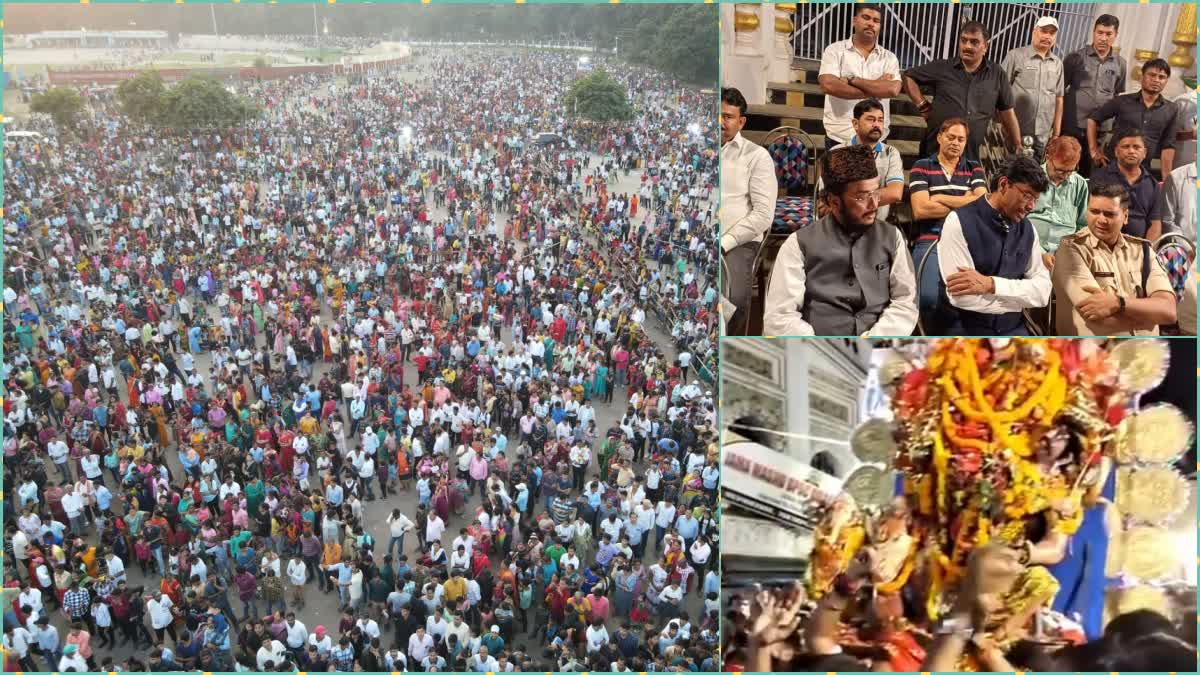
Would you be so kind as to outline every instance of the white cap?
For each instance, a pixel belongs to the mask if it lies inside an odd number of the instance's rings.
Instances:
[[[1057,30],[1059,26],[1057,21],[1054,17],[1050,16],[1044,16],[1039,18],[1035,25],[1036,28],[1040,28],[1048,26],[1053,26]]]

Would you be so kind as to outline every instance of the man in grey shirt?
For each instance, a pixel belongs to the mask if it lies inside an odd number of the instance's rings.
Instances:
[[[1050,138],[1059,135],[1063,112],[1064,74],[1063,61],[1053,51],[1057,36],[1058,24],[1054,17],[1040,17],[1033,28],[1031,44],[1010,50],[1002,62],[1002,68],[1010,84],[1014,97],[1014,106],[1022,136],[1032,139],[1035,158],[1040,162],[1044,157],[1045,147]]]
[[[1088,149],[1087,132],[1088,116],[1126,89],[1127,62],[1113,50],[1119,27],[1119,21],[1114,15],[1104,14],[1096,19],[1093,30],[1093,42],[1070,54],[1063,60],[1065,89],[1062,134],[1074,137],[1084,149]],[[1092,166],[1090,154],[1084,151],[1077,171],[1085,178],[1090,177]],[[1101,131],[1111,131],[1111,124],[1104,124]]]
[[[905,180],[901,155],[895,147],[883,143],[881,139],[885,125],[885,110],[880,100],[869,98],[858,102],[854,107],[852,126],[854,134],[848,143],[836,145],[834,149],[859,145],[865,145],[873,149],[881,192],[876,220],[886,221],[890,210],[890,205],[900,202],[903,198]],[[823,181],[818,178],[818,190],[824,189]]]

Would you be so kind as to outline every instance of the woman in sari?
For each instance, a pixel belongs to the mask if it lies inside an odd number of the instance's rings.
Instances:
[[[449,522],[449,518],[451,509],[451,500],[450,491],[448,486],[450,478],[446,478],[438,482],[437,486],[434,490],[433,496],[431,502],[432,508],[444,522]]]
[[[613,605],[617,616],[629,616],[637,589],[639,578],[638,574],[631,569],[627,568],[623,571],[618,571],[615,576],[615,591]]]

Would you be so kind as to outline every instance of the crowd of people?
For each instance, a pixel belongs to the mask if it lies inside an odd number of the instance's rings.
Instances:
[[[1194,335],[1196,322],[1195,271],[1195,157],[1176,163],[1176,148],[1195,139],[1195,104],[1163,97],[1173,70],[1164,58],[1142,64],[1138,86],[1126,92],[1127,63],[1114,49],[1120,21],[1107,13],[1096,18],[1090,43],[1063,57],[1055,52],[1058,22],[1050,15],[1037,19],[1028,45],[989,59],[990,28],[970,20],[957,27],[958,55],[901,71],[896,55],[877,43],[885,15],[878,6],[867,3],[855,6],[852,37],[826,47],[818,75],[824,102],[824,149],[813,148],[822,180],[812,223],[800,228],[781,245],[763,296],[763,334],[903,337],[910,335],[1155,335],[1163,329]],[[737,89],[725,89],[722,101],[722,249],[729,276],[729,301],[741,311],[729,332],[743,332],[752,297],[754,265],[766,233],[772,229],[782,188],[772,153],[741,136],[747,113],[746,99]],[[893,130],[890,101],[903,93],[926,120],[919,156],[906,177],[899,152],[886,141]],[[991,160],[1006,152],[1009,159],[986,171],[982,152],[991,122],[998,122],[1007,148],[990,148]],[[1165,252],[1152,247],[1166,234],[1177,234]],[[796,161],[782,147],[777,155],[790,165]]]
[[[716,100],[661,73],[617,62],[603,64],[628,90],[637,114],[631,122],[598,126],[569,116],[561,102],[574,76],[574,57],[548,53],[430,51],[419,54],[413,68],[348,82],[311,75],[246,86],[265,114],[244,129],[176,135],[148,134],[127,122],[110,97],[90,95],[82,127],[68,136],[34,120],[48,138],[6,147],[4,372],[5,670],[663,671],[715,669],[719,580],[715,387],[716,257],[706,241],[717,168],[712,136],[687,131],[708,118]],[[554,130],[558,141],[542,144],[531,131]]]

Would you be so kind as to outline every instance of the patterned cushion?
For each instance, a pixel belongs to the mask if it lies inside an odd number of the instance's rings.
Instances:
[[[777,200],[774,218],[771,230],[773,234],[785,234],[793,232],[811,223],[813,219],[814,210],[813,201],[810,197],[784,196]]]
[[[1166,270],[1177,299],[1182,299],[1186,284],[1187,272],[1191,261],[1189,248],[1181,243],[1168,243],[1158,250],[1157,255]]]
[[[778,186],[781,193],[803,188],[807,182],[807,169],[809,165],[809,150],[799,138],[792,136],[784,136],[771,143],[767,148],[775,164]]]

